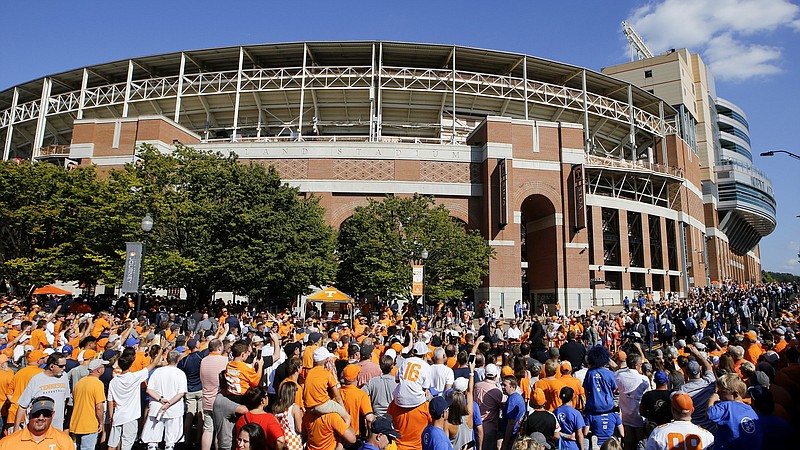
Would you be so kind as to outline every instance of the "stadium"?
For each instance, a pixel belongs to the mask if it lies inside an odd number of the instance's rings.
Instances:
[[[177,143],[239,155],[240,160],[274,165],[286,182],[320,198],[330,224],[337,227],[370,198],[418,193],[432,195],[468,228],[480,229],[497,253],[483,286],[474,292],[474,300],[510,313],[515,300],[529,301],[538,312],[543,307],[577,310],[617,303],[642,291],[686,293],[692,288],[731,278],[742,281],[761,279],[757,240],[774,229],[774,219],[748,235],[747,245],[733,249],[718,226],[717,202],[709,198],[699,155],[680,112],[670,103],[632,83],[585,68],[521,54],[448,45],[369,41],[268,44],[195,50],[121,60],[47,76],[0,91],[0,135],[4,159],[39,160],[62,164],[96,165],[101,172],[134,161],[136,146],[147,142],[167,151]]]

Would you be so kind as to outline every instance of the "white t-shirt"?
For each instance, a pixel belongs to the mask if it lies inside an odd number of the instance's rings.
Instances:
[[[688,421],[678,420],[659,426],[653,430],[646,444],[646,450],[667,450],[679,448],[706,449],[714,443],[714,437],[712,433]]]
[[[153,390],[157,392],[164,398],[171,399],[176,395],[180,393],[188,393],[186,373],[174,366],[165,366],[157,369],[153,372],[148,381],[148,390]],[[183,398],[168,408],[161,417],[166,418],[172,418],[183,417],[184,411],[184,400]],[[148,416],[153,417],[159,417],[159,412],[162,405],[161,403],[151,399],[148,412]]]
[[[452,385],[454,382],[454,373],[452,369],[443,364],[435,364],[430,367],[430,386],[440,392],[444,391],[446,385]]]
[[[398,368],[397,377],[398,384],[393,393],[396,405],[406,408],[416,407],[426,401],[426,391],[431,385],[431,380],[430,365],[418,357],[411,357],[403,361]]]
[[[645,421],[639,413],[639,408],[643,394],[650,389],[649,379],[633,368],[618,370],[615,375],[619,393],[619,405],[622,418],[623,424],[634,427],[644,427]]]
[[[146,368],[135,372],[129,372],[114,376],[111,380],[109,386],[107,399],[116,403],[113,415],[113,426],[122,425],[132,421],[138,420],[141,416],[141,408],[140,393],[141,383],[147,380],[148,372]]]
[[[513,327],[507,330],[506,335],[508,340],[519,340],[521,336],[521,332],[522,331],[517,328]]]

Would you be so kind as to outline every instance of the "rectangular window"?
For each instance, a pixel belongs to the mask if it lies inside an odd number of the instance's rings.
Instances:
[[[653,75],[652,70],[645,70],[644,73],[644,77],[647,78],[652,78]]]

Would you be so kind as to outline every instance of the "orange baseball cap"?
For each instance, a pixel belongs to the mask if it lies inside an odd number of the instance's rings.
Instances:
[[[513,376],[514,374],[514,372],[512,368],[508,366],[504,366],[501,370],[501,376],[504,377],[509,376]]]
[[[342,373],[345,380],[351,381],[356,379],[361,370],[360,366],[354,364],[350,364],[344,368]]]
[[[755,332],[751,330],[745,333],[744,332],[744,337],[750,341],[755,342],[757,341],[757,336]]]
[[[400,353],[403,349],[403,345],[399,343],[395,343],[391,345],[391,349],[395,350],[395,352]]]
[[[333,332],[330,337],[331,337],[332,340],[337,341],[340,339],[340,334],[337,332]]]
[[[44,358],[46,356],[43,351],[39,350],[34,350],[29,353],[28,357],[28,361],[37,361]]]
[[[687,394],[683,393],[679,393],[672,396],[671,402],[672,408],[684,414],[688,414],[694,411],[693,401],[691,397]]]
[[[98,356],[97,352],[93,350],[85,350],[83,353],[83,360],[86,361],[94,359]]]
[[[572,367],[570,361],[569,361],[566,360],[561,362],[561,371],[564,372],[570,372],[572,371]]]
[[[532,397],[533,403],[537,406],[542,406],[546,404],[546,396],[544,391],[540,388],[536,388],[533,390]]]

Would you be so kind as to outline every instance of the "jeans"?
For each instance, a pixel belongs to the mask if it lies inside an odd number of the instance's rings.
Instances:
[[[77,446],[78,450],[95,450],[98,438],[99,433],[92,433],[90,434],[80,434],[76,435],[77,439]]]

